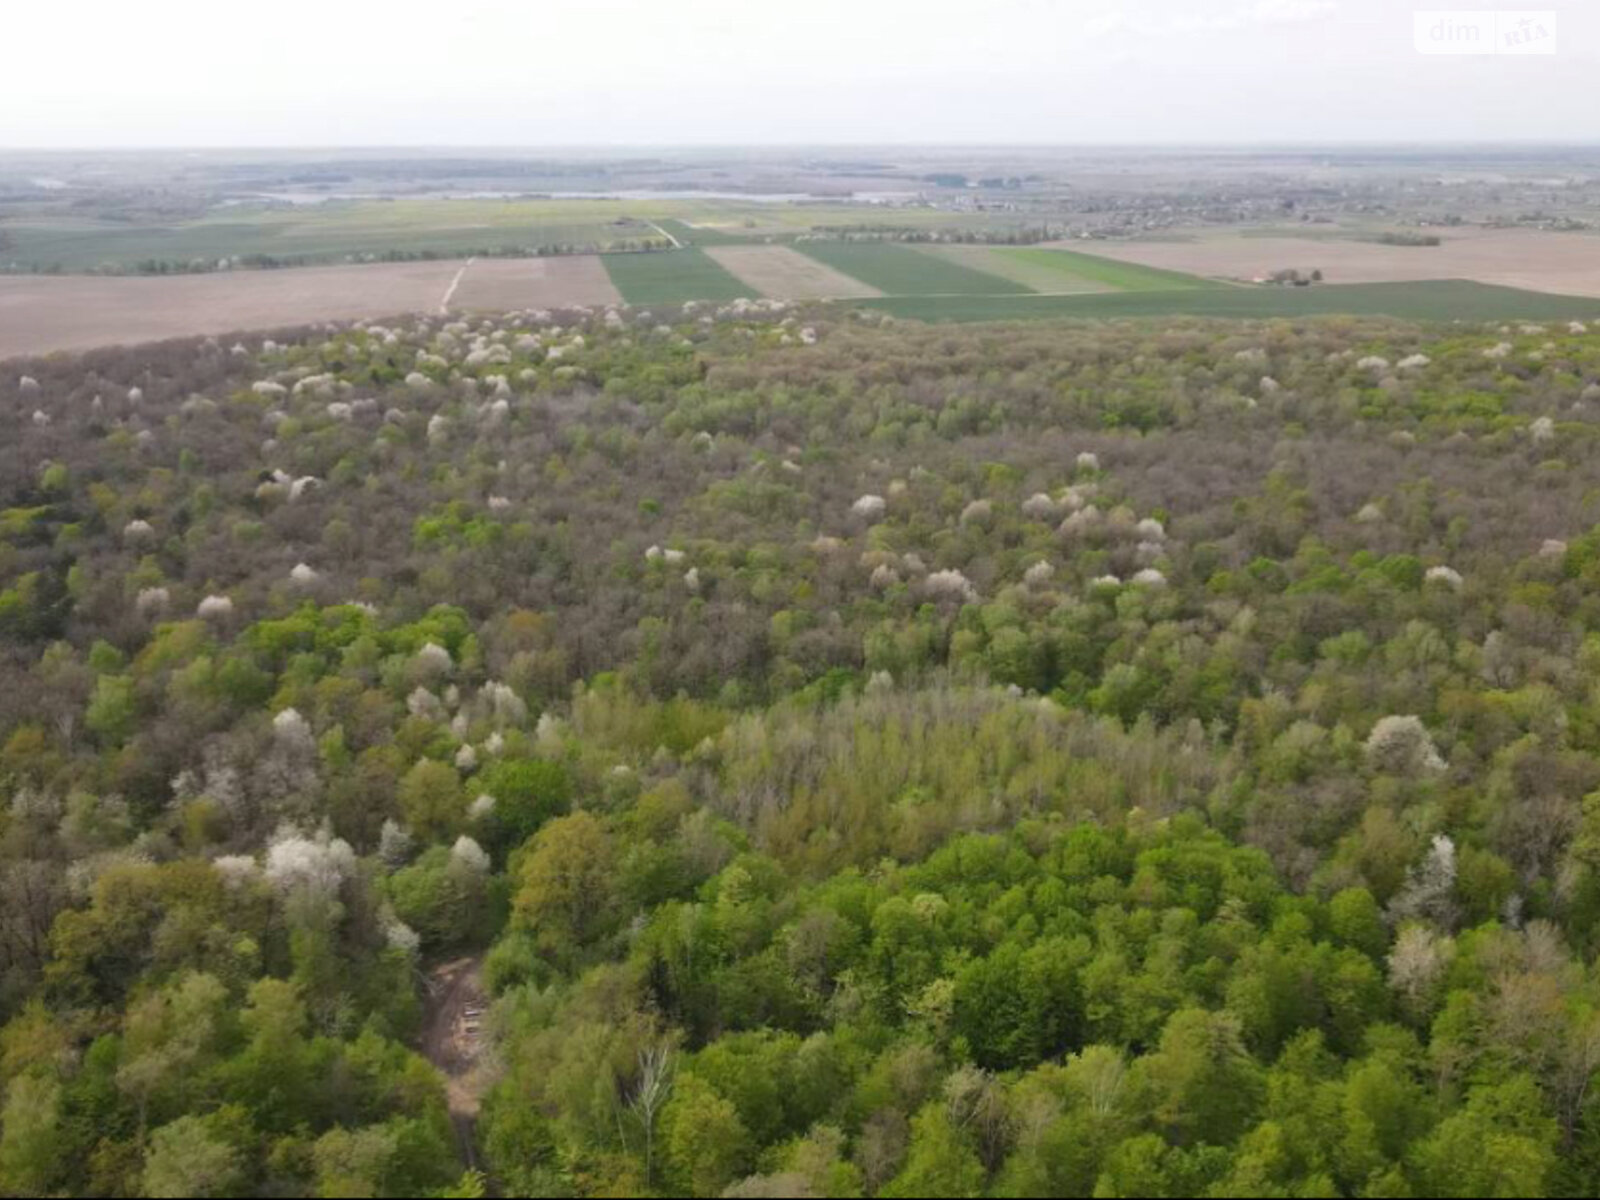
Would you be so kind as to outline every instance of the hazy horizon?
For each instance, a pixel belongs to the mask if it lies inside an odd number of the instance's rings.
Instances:
[[[829,151],[907,150],[977,152],[1036,151],[1155,152],[1292,152],[1342,150],[1512,150],[1524,148],[1585,150],[1600,147],[1599,132],[1594,137],[1547,139],[1486,138],[1482,139],[1334,139],[1295,141],[1282,140],[1012,141],[997,139],[982,141],[922,140],[822,141],[674,142],[670,141],[545,143],[487,142],[344,142],[83,144],[30,145],[0,143],[0,154],[28,155],[139,154],[179,153],[187,155],[222,154],[351,153],[379,155],[391,152],[457,154],[471,152],[504,155],[552,154],[609,156],[628,151],[672,152]]]
[[[1144,0],[1116,7],[1099,0],[1001,0],[980,6],[965,0],[885,0],[873,6],[818,0],[795,12],[772,13],[730,0],[689,0],[670,9],[636,0],[520,6],[501,0],[471,0],[446,12],[419,3],[322,5],[284,0],[266,16],[184,0],[166,0],[134,10],[96,0],[73,8],[26,7],[9,16],[17,54],[0,81],[0,146],[12,150],[514,146],[555,148],[933,145],[1042,146],[1211,146],[1576,143],[1600,140],[1600,112],[1592,105],[1600,10],[1561,8],[1554,56],[1423,56],[1413,44],[1412,9],[1381,0]]]

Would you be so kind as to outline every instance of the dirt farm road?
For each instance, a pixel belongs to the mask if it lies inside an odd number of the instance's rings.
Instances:
[[[246,270],[171,276],[0,275],[0,360],[196,336],[265,332],[320,322],[395,318],[404,314],[437,313],[443,309],[494,311],[621,303],[598,255],[576,255],[521,259],[438,260],[267,270]]]
[[[478,259],[474,257],[469,257],[454,276],[441,301],[439,307],[440,314],[448,314],[451,303],[464,277]]]

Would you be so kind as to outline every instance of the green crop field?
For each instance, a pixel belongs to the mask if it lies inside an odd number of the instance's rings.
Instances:
[[[747,231],[737,226],[722,226],[706,224],[694,224],[678,218],[664,218],[656,222],[660,228],[676,237],[685,245],[704,245],[709,246],[755,244],[767,240],[752,229]]]
[[[826,264],[873,286],[892,297],[1018,296],[1033,293],[1143,292],[1219,288],[1229,286],[1192,275],[1129,264],[1069,250],[1051,248],[967,245],[907,245],[888,243],[808,241],[797,243],[795,248]]]
[[[976,321],[1074,317],[1103,318],[1176,315],[1262,318],[1325,314],[1380,315],[1423,320],[1551,320],[1600,318],[1600,299],[1571,297],[1457,280],[1324,286],[1302,288],[1232,286],[1074,295],[950,296],[898,296],[861,302],[899,317],[927,321]]]
[[[923,251],[988,274],[998,275],[1021,285],[1029,291],[1052,294],[1097,292],[1111,290],[1104,284],[1068,273],[1057,264],[1040,264],[1002,252],[1004,248],[980,244],[943,244],[921,247]]]
[[[602,260],[613,283],[629,304],[671,304],[694,300],[722,302],[740,298],[752,298],[757,294],[697,247],[689,247],[666,252],[606,255]]]
[[[992,295],[1027,294],[1024,285],[1003,277],[974,269],[912,247],[895,243],[804,241],[796,243],[794,248],[822,263],[892,296]]]
[[[642,215],[610,201],[430,200],[337,201],[291,208],[243,205],[217,209],[198,219],[165,223],[136,223],[53,216],[8,220],[3,227],[10,245],[0,255],[6,261],[65,271],[129,270],[153,259],[173,263],[233,257],[265,256],[291,263],[335,262],[351,257],[396,255],[445,257],[483,252],[528,252],[619,247],[661,238]]]
[[[1217,287],[1215,282],[1193,275],[1132,264],[1069,250],[1046,247],[998,247],[993,251],[996,255],[1044,272],[1061,276],[1062,290],[1077,290],[1074,285],[1088,283],[1123,292]]]
[[[59,206],[0,219],[0,264],[31,270],[72,272],[137,271],[142,263],[175,265],[254,255],[288,265],[341,262],[348,259],[620,249],[661,237],[653,222],[688,244],[715,245],[790,239],[820,229],[861,227],[934,231],[1001,228],[995,217],[917,209],[873,209],[843,204],[799,204],[675,197],[470,198],[413,197],[394,199],[335,199],[305,204],[246,203],[216,207],[194,217],[101,218]]]

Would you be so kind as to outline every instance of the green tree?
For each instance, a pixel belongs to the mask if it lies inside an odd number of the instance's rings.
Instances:
[[[531,759],[509,759],[493,763],[480,773],[475,784],[483,793],[494,796],[492,849],[504,852],[521,845],[546,822],[567,812],[571,802],[572,790],[571,778],[565,767],[548,761]]]
[[[147,1151],[143,1176],[144,1195],[151,1197],[218,1197],[239,1195],[244,1182],[244,1160],[238,1149],[216,1135],[205,1118],[190,1115],[182,1117],[153,1131]]]
[[[1556,1165],[1557,1125],[1546,1113],[1538,1087],[1528,1076],[1516,1076],[1506,1082],[1473,1090],[1464,1109],[1446,1118],[1413,1151],[1414,1171],[1423,1194],[1468,1197],[1539,1197],[1548,1195]]]
[[[678,1184],[696,1196],[715,1196],[747,1166],[751,1149],[748,1134],[733,1105],[715,1092],[709,1084],[692,1074],[680,1074],[662,1117],[662,1147]]]
[[[878,1194],[887,1197],[923,1197],[954,1198],[979,1196],[986,1181],[984,1167],[976,1151],[962,1132],[953,1126],[943,1103],[936,1102],[924,1108],[913,1121],[910,1143],[904,1168]]]
[[[612,915],[615,859],[611,838],[594,814],[580,812],[551,821],[531,841],[520,870],[520,887],[515,898],[515,911],[520,921],[532,930],[546,948],[568,950],[581,948],[606,927]]]
[[[1196,1142],[1225,1145],[1236,1139],[1251,1122],[1265,1093],[1261,1071],[1244,1047],[1239,1022],[1232,1014],[1189,1009],[1175,1013],[1165,1025],[1157,1052],[1138,1063],[1142,1081],[1149,1089],[1153,1118],[1180,1144]]]
[[[460,780],[455,770],[448,765],[431,759],[421,759],[401,779],[398,798],[407,825],[420,838],[432,841],[443,840],[456,831],[461,824],[465,809]]]
[[[105,675],[97,679],[95,693],[85,713],[85,725],[110,746],[120,745],[133,733],[137,716],[134,683],[130,677]]]
[[[1339,892],[1329,901],[1328,912],[1331,931],[1338,940],[1376,959],[1382,957],[1389,947],[1390,937],[1379,904],[1366,888],[1351,888]]]
[[[394,1193],[391,1189],[404,1188],[408,1181],[392,1177],[399,1145],[394,1132],[385,1126],[370,1126],[359,1129],[333,1129],[318,1139],[312,1150],[318,1196],[330,1198],[375,1197]]]
[[[308,1017],[297,986],[289,981],[265,978],[251,986],[242,1022],[249,1040],[244,1050],[221,1068],[231,1096],[247,1107],[263,1130],[288,1132],[318,1110],[312,1050],[304,1035]]]
[[[51,1193],[65,1166],[60,1155],[66,1144],[60,1111],[61,1089],[55,1081],[42,1076],[23,1075],[13,1079],[6,1092],[0,1141],[0,1191],[12,1196],[43,1196]]]

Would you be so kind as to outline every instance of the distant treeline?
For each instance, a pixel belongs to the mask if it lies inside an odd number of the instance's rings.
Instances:
[[[818,235],[856,241],[1016,245],[1032,245],[1068,236],[1065,229],[1046,225],[998,230],[952,229],[930,230],[906,227],[900,228],[872,225],[843,225],[816,226],[814,232]]]
[[[391,263],[446,260],[467,257],[490,258],[526,258],[605,253],[654,252],[673,248],[665,238],[630,238],[608,243],[554,243],[548,245],[437,249],[395,249],[363,254],[307,254],[293,255],[247,254],[222,258],[144,259],[129,263],[110,263],[80,271],[69,271],[61,262],[41,263],[12,262],[0,264],[0,274],[83,274],[117,276],[134,276],[206,274],[232,270],[268,270],[323,265]]]

